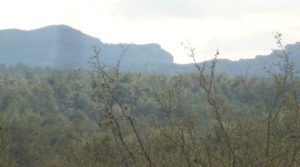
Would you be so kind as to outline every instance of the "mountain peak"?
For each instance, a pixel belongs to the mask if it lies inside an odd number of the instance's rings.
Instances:
[[[76,31],[82,33],[81,31],[74,28],[70,26],[62,24],[58,25],[51,25],[35,29],[29,31]]]
[[[157,44],[147,44],[143,45],[127,44],[107,44],[103,43],[97,38],[88,35],[78,30],[66,25],[51,25],[48,26],[28,31],[18,30],[12,30],[8,33],[9,30],[0,30],[0,48],[1,52],[0,57],[1,63],[5,63],[10,65],[18,63],[23,63],[32,66],[47,66],[61,68],[86,68],[88,65],[89,57],[94,56],[93,47],[95,46],[100,47],[102,51],[102,56],[103,63],[109,65],[116,64],[122,52],[122,46],[126,45],[127,51],[124,56],[122,63],[127,64],[131,64],[131,66],[138,64],[173,64],[173,58],[171,54],[164,50]]]

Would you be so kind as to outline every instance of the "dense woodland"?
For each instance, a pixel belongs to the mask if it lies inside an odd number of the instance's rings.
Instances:
[[[194,65],[198,72],[178,75],[140,74],[119,71],[119,64],[113,67],[104,66],[98,56],[100,52],[96,50],[96,55],[92,60],[90,71],[72,70],[56,70],[48,68],[31,68],[21,64],[13,66],[0,65],[0,167],[142,167],[279,167],[300,166],[300,79],[295,73],[293,65],[285,51],[282,49],[281,62],[276,65],[282,70],[276,73],[272,73],[267,77],[248,77],[247,75],[231,77],[221,73],[216,74],[214,70],[218,63],[216,58],[208,64]],[[190,57],[194,58],[194,50],[189,48]]]

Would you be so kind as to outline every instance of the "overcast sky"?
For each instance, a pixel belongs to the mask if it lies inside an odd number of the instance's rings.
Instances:
[[[300,0],[190,0],[0,0],[0,29],[15,28],[28,30],[54,24],[65,24],[80,30],[85,33],[100,38],[102,42],[111,43],[134,43],[138,44],[149,43],[158,43],[173,55],[176,63],[185,63],[190,62],[190,58],[186,56],[186,53],[180,43],[189,40],[197,49],[198,54],[197,59],[200,61],[211,58],[217,48],[220,50],[220,57],[235,60],[242,58],[249,58],[270,53],[276,46],[272,34],[274,32],[279,32],[284,34],[284,43],[294,43],[300,40]]]

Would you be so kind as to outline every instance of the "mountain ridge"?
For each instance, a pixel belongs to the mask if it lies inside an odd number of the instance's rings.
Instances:
[[[113,65],[117,63],[123,51],[122,47],[127,49],[121,63],[121,70],[125,71],[147,73],[155,73],[174,74],[192,72],[196,71],[193,64],[176,64],[171,54],[162,48],[159,44],[153,43],[146,44],[120,43],[119,44],[105,43],[100,40],[81,31],[63,24],[61,25],[53,25],[31,30],[10,29],[0,30],[0,64],[4,64],[13,65],[17,63],[22,63],[31,66],[35,66],[48,67],[62,69],[69,69],[88,68],[89,57],[94,56],[93,47],[101,48],[101,59],[105,65]],[[216,70],[218,72],[226,73],[231,76],[241,75],[246,74],[252,76],[266,75],[265,67],[270,67],[281,59],[277,56],[283,53],[279,50],[274,50],[268,55],[258,55],[254,58],[250,59],[242,59],[235,61],[227,59],[218,59]],[[286,50],[289,54],[291,59],[295,64],[295,69],[300,72],[300,42],[284,46]]]
[[[128,47],[128,51],[126,53],[126,58],[125,63],[133,64],[139,61],[142,63],[159,63],[155,60],[159,59],[161,64],[173,64],[173,58],[171,54],[163,49],[157,44],[147,44],[143,45],[127,44],[108,44],[104,43],[99,39],[86,34],[80,31],[64,25],[54,25],[32,30],[22,30],[12,29],[0,30],[0,51],[1,49],[0,58],[1,62],[10,65],[20,62],[30,66],[35,65],[41,66],[43,67],[48,66],[56,68],[86,68],[89,57],[94,55],[93,50],[93,46],[101,48],[103,60],[105,64],[115,64],[122,52],[121,46]],[[158,59],[153,59],[154,57]]]

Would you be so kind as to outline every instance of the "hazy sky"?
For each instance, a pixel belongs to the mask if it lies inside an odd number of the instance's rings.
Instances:
[[[0,29],[15,28],[28,30],[54,24],[66,24],[82,31],[87,34],[100,38],[102,42],[111,43],[158,43],[173,55],[176,63],[188,63],[190,60],[180,43],[189,39],[197,49],[198,61],[211,58],[216,48],[219,48],[221,54],[220,57],[235,60],[242,58],[248,58],[263,54],[267,54],[276,47],[272,34],[272,32],[280,32],[284,34],[284,43],[293,43],[300,40],[300,0],[190,0],[0,0]]]

